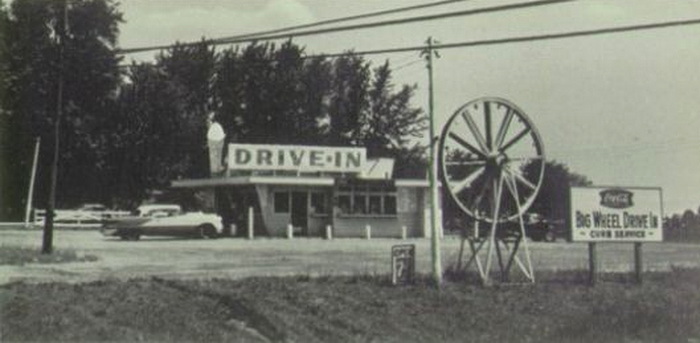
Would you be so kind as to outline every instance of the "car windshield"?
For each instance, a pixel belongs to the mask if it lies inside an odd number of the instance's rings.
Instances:
[[[167,217],[179,214],[181,210],[180,206],[176,205],[168,205],[165,204],[161,205],[144,205],[139,207],[132,213],[137,216],[146,217]]]
[[[148,212],[144,214],[144,216],[151,217],[167,217],[177,215],[180,211],[177,209],[156,209]]]

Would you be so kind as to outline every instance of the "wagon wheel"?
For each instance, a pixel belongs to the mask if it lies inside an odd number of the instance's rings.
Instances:
[[[481,98],[470,102],[458,109],[449,120],[445,126],[439,142],[440,162],[443,185],[456,203],[466,214],[481,222],[504,222],[519,218],[532,205],[539,190],[543,179],[545,160],[543,144],[538,132],[530,120],[521,109],[506,100],[498,98]]]

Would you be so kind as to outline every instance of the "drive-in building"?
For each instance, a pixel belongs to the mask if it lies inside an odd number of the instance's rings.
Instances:
[[[369,234],[373,237],[430,237],[430,212],[429,183],[427,179],[394,179],[394,160],[390,158],[367,158],[365,148],[286,145],[242,144],[224,144],[223,132],[217,124],[213,124],[209,136],[211,177],[206,179],[188,179],[172,181],[172,188],[196,189],[213,199],[214,206],[227,224],[234,224],[239,233],[250,225],[254,226],[255,236],[286,236],[291,225],[295,236],[324,237],[330,232],[333,237],[365,237]]]

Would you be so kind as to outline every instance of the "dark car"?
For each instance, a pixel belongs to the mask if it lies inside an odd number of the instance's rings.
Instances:
[[[527,213],[523,215],[523,222],[526,236],[533,241],[554,242],[559,238],[565,237],[564,227],[563,223],[546,219],[537,214]],[[499,223],[497,230],[496,236],[505,239],[514,239],[521,236],[521,229],[519,221],[515,220]],[[491,228],[490,224],[479,225],[479,236],[487,237]]]

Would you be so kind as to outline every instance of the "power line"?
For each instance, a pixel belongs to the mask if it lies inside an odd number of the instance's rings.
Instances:
[[[425,21],[449,18],[453,17],[474,15],[541,6],[556,4],[575,1],[576,0],[540,0],[528,2],[503,5],[453,12],[399,19],[360,24],[297,32],[292,34],[277,34],[262,36],[258,36],[252,39],[250,38],[232,39],[224,40],[220,39],[204,40],[200,42],[180,43],[179,46],[190,46],[202,44],[215,45],[242,43],[265,40],[271,40],[314,35],[337,32],[364,29],[385,26],[404,24],[421,21]],[[114,50],[117,55],[160,50],[171,48],[174,45],[161,45],[148,47],[121,49]]]
[[[674,21],[646,24],[616,27],[548,34],[526,36],[464,42],[445,44],[435,44],[434,49],[442,49],[459,48],[481,46],[516,43],[547,40],[570,38],[627,32],[695,25],[700,24],[700,19],[691,19],[687,20]],[[420,51],[425,49],[425,45],[407,47],[353,52],[358,55],[370,55],[400,53],[412,51]],[[321,56],[330,57],[337,57],[345,55],[347,53],[336,53],[334,54],[324,54]]]
[[[444,49],[461,48],[516,43],[561,39],[610,34],[666,28],[687,26],[700,24],[700,19],[691,19],[687,20],[672,21],[655,23],[587,30],[537,35],[484,40],[462,42],[458,43],[438,44],[433,45],[435,49]],[[300,59],[306,59],[322,57],[331,58],[346,56],[347,54],[360,55],[372,55],[401,53],[425,50],[425,45],[407,47],[361,51],[348,51],[341,53],[322,54],[301,56]]]
[[[244,39],[290,31],[337,23],[354,20],[364,19],[379,16],[393,14],[420,9],[433,7],[472,0],[446,0],[444,1],[439,1],[426,4],[410,6],[392,9],[373,12],[357,15],[319,21],[311,23],[270,30],[219,38],[219,40],[223,40]]]
[[[392,69],[392,72],[395,72],[408,67],[424,61],[422,59],[418,59],[410,62],[407,62],[403,64],[397,66]]]

